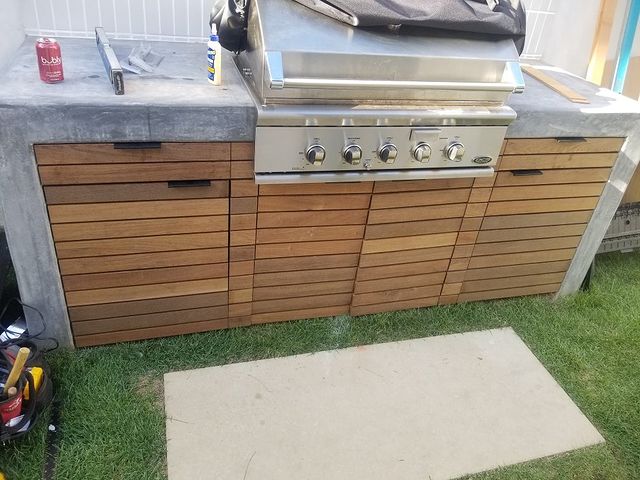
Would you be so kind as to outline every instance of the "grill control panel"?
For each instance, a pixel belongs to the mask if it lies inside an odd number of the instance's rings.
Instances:
[[[256,128],[255,172],[260,173],[363,171],[441,168],[478,167],[495,166],[508,128],[504,126],[381,127],[269,127]]]

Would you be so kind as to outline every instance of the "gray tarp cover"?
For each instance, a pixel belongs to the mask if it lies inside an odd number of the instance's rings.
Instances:
[[[524,45],[524,38],[526,31],[526,16],[522,0],[502,0],[496,1],[488,0],[294,0],[319,12],[355,26],[367,27],[393,25],[401,25],[433,28],[445,30],[509,36],[513,38],[521,52]]]

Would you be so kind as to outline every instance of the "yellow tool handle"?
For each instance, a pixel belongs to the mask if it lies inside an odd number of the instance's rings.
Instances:
[[[28,358],[30,353],[30,349],[25,347],[21,347],[17,355],[10,373],[6,382],[4,386],[3,393],[6,396],[10,387],[15,387],[24,366]]]

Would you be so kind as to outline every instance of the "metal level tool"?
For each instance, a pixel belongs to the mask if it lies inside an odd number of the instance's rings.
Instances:
[[[113,50],[110,45],[107,35],[102,27],[96,27],[95,29],[97,46],[103,61],[106,72],[116,95],[124,95],[124,85],[123,70]]]

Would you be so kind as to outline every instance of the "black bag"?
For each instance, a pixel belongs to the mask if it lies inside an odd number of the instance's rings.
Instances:
[[[212,10],[210,18],[210,25],[216,23],[220,43],[222,47],[230,51],[238,53],[245,50],[247,45],[247,27],[249,0],[218,0]]]

